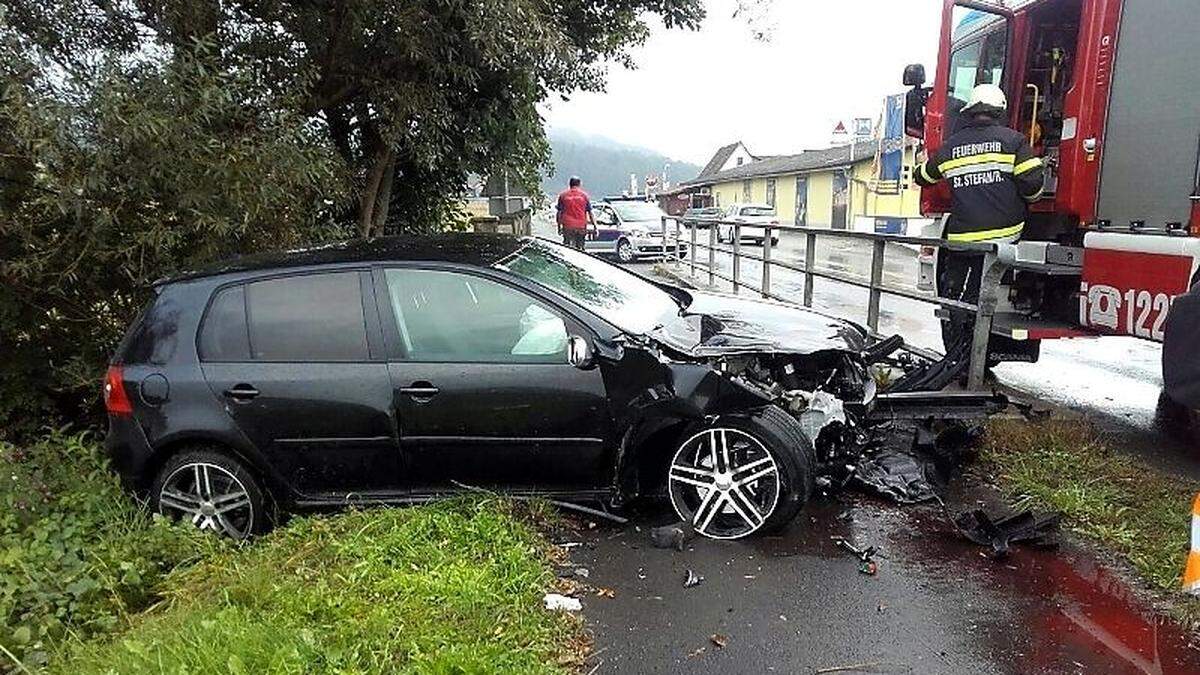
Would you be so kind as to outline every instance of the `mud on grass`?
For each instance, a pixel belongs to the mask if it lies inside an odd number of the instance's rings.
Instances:
[[[1095,541],[1102,550],[1111,551],[1124,561],[1171,606],[1172,614],[1195,629],[1200,627],[1200,600],[1181,593],[1181,578],[1190,544],[1191,507],[1199,485],[1160,472],[1107,446],[1103,437],[1084,421],[1055,419],[1035,423],[1018,420],[993,420],[989,425],[982,455],[991,469],[1000,475],[1002,489],[1018,500],[1018,506],[1061,511],[1065,516],[1064,527]]]
[[[546,517],[542,508],[491,497],[473,497],[402,509],[375,509],[325,517],[301,518],[241,549],[223,552],[172,576],[163,604],[140,617],[129,630],[110,640],[75,644],[58,664],[63,673],[212,672],[250,673],[395,672],[554,672],[578,668],[588,646],[578,618],[543,610],[541,596],[554,580],[546,542],[531,521]]]

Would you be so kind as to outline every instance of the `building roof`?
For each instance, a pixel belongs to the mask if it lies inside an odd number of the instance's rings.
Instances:
[[[819,150],[810,150],[798,154],[772,156],[723,171],[707,174],[703,173],[696,178],[680,184],[684,186],[707,185],[735,180],[809,172],[850,165],[874,157],[878,146],[877,141],[872,140],[850,145],[845,145]],[[853,147],[853,158],[849,155]]]
[[[685,184],[697,182],[719,172],[739,145],[741,145],[741,140],[736,142],[720,147],[696,178],[685,182]]]
[[[520,248],[524,240],[507,234],[461,233],[453,232],[427,235],[406,235],[344,241],[311,248],[265,253],[239,257],[217,263],[197,270],[184,272],[159,281],[155,285],[219,275],[266,270],[346,263],[365,263],[395,261],[434,261],[456,263],[478,266],[489,266]]]

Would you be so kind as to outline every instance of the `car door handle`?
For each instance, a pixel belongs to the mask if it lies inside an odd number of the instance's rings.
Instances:
[[[406,387],[401,387],[399,391],[404,394],[408,395],[415,400],[421,402],[427,401],[433,398],[440,390],[427,381],[417,381]]]
[[[254,398],[258,396],[260,392],[252,386],[248,384],[238,384],[228,389],[224,390],[223,394],[227,397],[235,400],[246,401]]]

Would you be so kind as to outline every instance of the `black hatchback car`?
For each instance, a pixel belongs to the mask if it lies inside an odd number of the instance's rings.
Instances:
[[[239,539],[266,529],[275,511],[352,503],[408,503],[471,486],[619,506],[640,495],[666,492],[676,512],[706,536],[732,539],[787,523],[807,499],[822,463],[835,462],[846,426],[869,405],[875,388],[862,363],[864,332],[851,324],[791,305],[694,292],[649,281],[622,268],[544,240],[493,235],[443,235],[373,240],[243,259],[159,282],[155,297],[124,338],[106,375],[105,398],[111,424],[106,444],[122,478],[157,510]]]

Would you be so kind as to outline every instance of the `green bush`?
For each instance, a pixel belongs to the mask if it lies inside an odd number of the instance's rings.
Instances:
[[[545,556],[545,540],[512,513],[511,503],[496,498],[450,500],[422,507],[353,512],[331,517],[301,518],[245,548],[218,554],[172,576],[168,602],[147,614],[119,639],[78,645],[69,659],[58,662],[63,673],[228,673],[554,672],[575,661],[568,645],[577,643],[579,623],[571,617],[545,611],[540,598],[554,580]]]
[[[20,447],[0,442],[0,591],[0,645],[11,654],[0,657],[0,664],[17,657],[30,669],[44,665],[67,635],[82,639],[115,631],[127,626],[132,615],[156,601],[166,573],[204,552],[221,545],[214,539],[154,518],[122,491],[98,444],[87,434],[68,435],[56,430],[32,445]]]

